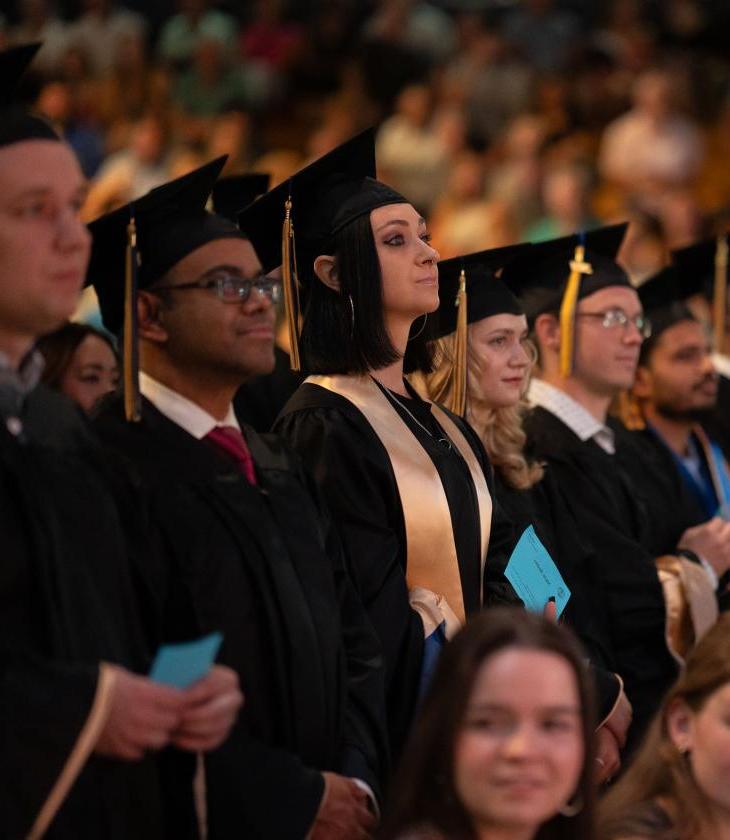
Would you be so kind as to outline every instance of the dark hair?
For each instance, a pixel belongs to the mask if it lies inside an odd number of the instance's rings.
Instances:
[[[105,342],[118,360],[117,350],[110,336],[90,325],[73,322],[68,322],[58,329],[40,338],[36,346],[45,359],[45,366],[41,378],[42,382],[54,389],[59,389],[63,378],[70,364],[74,354],[82,342],[89,336],[93,336]]]
[[[640,349],[639,364],[644,365],[648,364],[651,356],[661,337],[667,329],[682,321],[698,321],[685,302],[673,301],[668,305],[651,313],[652,334],[649,338],[643,341]]]
[[[680,753],[670,737],[667,720],[669,710],[682,701],[697,715],[715,691],[730,683],[730,614],[725,613],[702,638],[687,658],[684,671],[664,699],[639,752],[626,773],[600,804],[599,836],[604,840],[633,837],[648,837],[663,840],[714,835],[713,831],[706,835],[702,832],[712,828],[710,808],[706,796],[695,781],[687,754]],[[647,815],[658,809],[665,814],[662,829],[647,831]]]
[[[575,796],[584,803],[580,813],[570,819],[559,814],[540,827],[537,840],[590,840],[593,836],[593,741],[595,722],[593,686],[586,668],[584,655],[577,640],[566,628],[520,609],[498,608],[482,613],[469,621],[466,625],[444,649],[420,714],[413,728],[398,775],[390,813],[385,823],[382,840],[394,840],[423,825],[452,839],[471,840],[476,837],[469,815],[459,800],[454,783],[454,748],[478,671],[486,660],[506,649],[514,647],[555,653],[569,664],[576,677],[581,707],[584,762]]]
[[[369,216],[365,214],[355,219],[318,250],[302,249],[299,265],[302,282],[306,295],[301,343],[304,368],[310,373],[325,374],[362,374],[388,366],[399,358],[398,351],[393,347],[384,322],[381,272]],[[404,360],[404,372],[422,371],[429,372],[432,367],[432,351],[429,344],[435,332],[435,316],[427,317],[425,328],[421,317],[413,324]],[[319,280],[313,270],[314,258],[325,253],[335,256],[340,292],[335,292]]]

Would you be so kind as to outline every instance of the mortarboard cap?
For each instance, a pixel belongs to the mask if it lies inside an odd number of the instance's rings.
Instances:
[[[512,291],[496,274],[501,269],[533,247],[529,242],[487,250],[445,260],[438,263],[440,304],[438,312],[439,323],[438,336],[442,337],[456,331],[459,306],[456,301],[460,291],[461,275],[463,269],[467,300],[466,313],[466,323],[470,324],[497,314],[524,314],[524,308]]]
[[[652,329],[651,336],[642,344],[642,354],[646,354],[659,335],[673,325],[682,321],[695,319],[685,302],[693,293],[676,265],[669,265],[647,280],[637,289],[644,312],[651,324]]]
[[[446,260],[439,263],[439,283],[438,338],[455,333],[454,350],[450,374],[444,383],[442,395],[448,394],[448,408],[463,417],[466,406],[468,324],[496,314],[523,314],[522,306],[512,292],[494,273],[532,246],[526,243],[482,251]],[[440,397],[436,394],[436,401],[440,401]]]
[[[16,99],[19,83],[41,46],[41,43],[32,43],[8,48],[0,53],[0,147],[27,140],[60,140],[59,136],[45,119],[28,111],[17,103]]]
[[[672,252],[672,259],[681,279],[683,300],[701,293],[710,301],[712,307],[713,339],[715,349],[720,352],[724,344],[727,316],[728,254],[728,234],[724,233],[718,236]]]
[[[633,287],[628,276],[615,261],[629,223],[621,223],[586,232],[535,244],[520,257],[509,263],[502,272],[502,279],[522,302],[529,320],[533,321],[541,313],[559,311],[561,326],[561,374],[568,377],[572,368],[575,311],[578,301],[604,288],[615,286]]]
[[[181,177],[154,189],[142,197],[97,219],[88,226],[93,238],[91,257],[87,274],[87,284],[92,284],[97,292],[103,323],[114,334],[124,327],[124,359],[125,405],[128,419],[139,419],[139,400],[137,367],[136,294],[138,290],[150,288],[183,258],[207,243],[215,240],[241,237],[240,232],[234,223],[205,209],[215,181],[227,160],[223,156]]]
[[[249,173],[221,178],[214,185],[212,195],[212,206],[215,213],[236,223],[239,212],[250,204],[258,197],[266,193],[269,188],[270,176],[264,173]]]
[[[376,180],[374,129],[368,129],[302,169],[286,181],[255,201],[238,215],[239,227],[251,241],[265,272],[282,265],[285,307],[291,349],[292,367],[296,370],[300,368],[298,347],[299,331],[299,281],[296,268],[296,247],[302,247],[309,254],[325,253],[331,238],[351,222],[379,207],[392,204],[409,203],[407,199],[386,185]]]

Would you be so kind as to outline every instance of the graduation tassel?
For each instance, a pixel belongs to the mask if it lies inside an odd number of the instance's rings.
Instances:
[[[128,422],[139,422],[141,418],[141,399],[139,385],[139,376],[137,310],[137,277],[138,259],[136,225],[133,206],[130,206],[130,219],[127,229],[127,241],[125,259],[124,335],[123,340],[123,372],[125,417]]]
[[[457,309],[457,322],[455,336],[451,396],[448,407],[460,417],[464,417],[466,408],[468,331],[466,277],[463,267],[459,279],[459,287],[455,301]]]
[[[299,288],[293,223],[291,217],[292,202],[290,195],[285,204],[285,216],[282,231],[282,267],[285,315],[288,331],[290,350],[290,366],[293,371],[301,371],[299,347],[299,329],[300,317]]]
[[[590,263],[585,262],[585,246],[580,244],[576,246],[574,258],[570,263],[571,271],[560,308],[559,319],[561,331],[560,362],[560,374],[564,379],[571,375],[573,366],[575,337],[575,315],[582,275],[592,274],[593,269]]]
[[[633,431],[642,430],[646,428],[646,424],[641,407],[631,391],[625,390],[619,393],[616,404],[616,413],[626,428]]]
[[[718,235],[715,253],[714,268],[713,311],[713,340],[715,352],[722,353],[724,345],[727,315],[727,280],[728,258],[728,246],[727,235]]]

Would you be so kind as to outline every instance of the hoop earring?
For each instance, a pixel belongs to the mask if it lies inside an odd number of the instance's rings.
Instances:
[[[559,809],[559,813],[568,818],[577,816],[584,808],[584,802],[583,797],[579,795],[578,797],[568,801],[566,804]]]
[[[351,339],[354,335],[355,325],[355,312],[354,303],[351,295],[348,295],[348,298],[350,310],[350,314],[351,326],[350,335]]]
[[[420,329],[417,333],[412,336],[408,337],[408,342],[413,340],[422,334],[426,326],[428,316],[428,312],[423,315],[424,320],[422,325]]]

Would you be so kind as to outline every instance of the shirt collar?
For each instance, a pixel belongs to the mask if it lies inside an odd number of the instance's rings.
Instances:
[[[528,391],[527,397],[530,404],[536,407],[540,407],[552,413],[559,419],[584,442],[592,439],[605,451],[609,454],[615,454],[615,435],[612,429],[598,420],[582,405],[563,391],[556,387],[542,380],[532,378]]]
[[[39,383],[45,364],[42,354],[36,350],[32,350],[23,360],[18,368],[14,367],[6,354],[0,352],[0,414],[7,417],[17,417],[21,412],[25,398]]]
[[[227,415],[223,420],[219,421],[198,405],[142,371],[140,371],[140,391],[163,415],[186,431],[196,439],[201,440],[217,426],[232,426],[240,431],[240,426],[231,403]]]
[[[718,353],[714,353],[712,356],[712,360],[715,370],[721,375],[726,378],[730,378],[730,358],[726,355]]]

